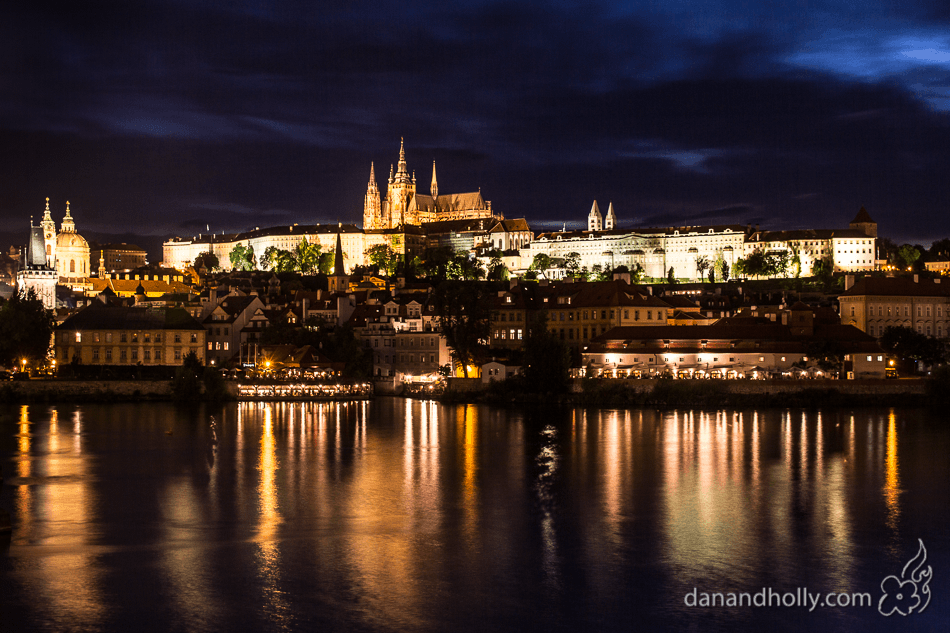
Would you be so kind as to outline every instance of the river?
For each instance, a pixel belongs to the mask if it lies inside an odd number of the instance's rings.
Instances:
[[[523,411],[388,398],[352,403],[239,403],[187,410],[170,404],[36,405],[0,407],[0,509],[10,512],[13,529],[0,546],[0,599],[3,631],[722,631],[950,630],[950,425],[947,416],[919,409],[791,410],[685,410],[558,408]],[[933,572],[912,582],[900,574],[924,543],[927,559],[914,569]],[[893,574],[901,599],[881,587]],[[721,606],[732,595],[743,606]]]

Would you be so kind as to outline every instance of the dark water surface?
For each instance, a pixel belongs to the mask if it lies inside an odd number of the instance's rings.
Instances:
[[[364,403],[233,404],[217,409],[183,410],[164,404],[0,407],[0,507],[10,513],[14,528],[0,547],[0,631],[722,631],[950,630],[950,419],[921,410],[689,411],[553,409],[522,412],[386,398]],[[693,589],[698,593],[797,593],[869,593],[872,603],[862,607],[687,607]],[[919,549],[922,538],[933,573],[930,603],[922,613],[884,617],[877,611],[885,576],[898,575]]]

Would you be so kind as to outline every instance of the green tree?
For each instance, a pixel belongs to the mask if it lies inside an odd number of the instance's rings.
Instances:
[[[675,269],[671,265],[667,273],[667,283],[671,284],[676,284],[677,280],[675,276]]]
[[[551,259],[546,253],[537,253],[534,257],[529,269],[537,271],[543,276],[544,271],[545,271],[551,267]]]
[[[581,265],[581,255],[577,252],[571,252],[566,256],[564,265],[567,271],[567,275],[573,278],[579,276]]]
[[[467,281],[445,281],[438,285],[432,293],[442,333],[455,359],[462,367],[464,376],[468,378],[468,368],[479,349],[487,343],[489,331],[489,310],[488,291],[479,282]]]
[[[29,288],[24,295],[16,291],[0,308],[0,366],[8,367],[20,364],[21,359],[27,359],[30,365],[44,362],[49,352],[54,323],[52,313],[45,308],[33,289]]]
[[[897,262],[900,267],[907,270],[912,269],[915,263],[920,258],[921,254],[919,250],[916,247],[909,244],[903,244],[898,250],[896,256]]]
[[[892,327],[886,327],[879,340],[881,347],[890,354],[894,355],[903,360],[910,360],[917,361],[930,366],[946,363],[948,358],[947,346],[944,342],[934,337],[925,335],[907,327]]]
[[[500,256],[493,256],[490,261],[488,268],[487,279],[493,281],[507,281],[509,278],[509,271]]]
[[[243,245],[239,243],[233,247],[229,255],[230,262],[233,270],[242,271],[254,270],[255,266],[253,246],[249,245]]]
[[[317,271],[320,259],[321,249],[319,243],[310,243],[305,236],[295,249],[296,269],[303,274],[311,274]]]
[[[390,276],[394,274],[399,260],[399,255],[390,248],[389,244],[379,244],[368,249],[367,253],[370,263],[381,273],[385,275]]]
[[[199,254],[195,259],[193,263],[193,267],[200,272],[202,268],[206,269],[209,271],[216,271],[219,267],[219,258],[212,252],[208,251]]]
[[[274,256],[274,265],[273,270],[278,273],[287,273],[297,271],[297,262],[296,253],[282,249],[278,249]]]
[[[553,332],[547,329],[545,316],[543,316],[529,328],[525,342],[522,369],[525,390],[530,393],[547,393],[556,394],[565,393],[568,389],[571,364],[571,353],[569,347]]]
[[[184,358],[181,365],[177,368],[172,383],[172,396],[177,401],[195,401],[201,399],[202,387],[202,379],[204,372],[202,361],[198,357],[195,352],[189,352]]]
[[[278,248],[272,245],[266,248],[259,260],[260,265],[262,270],[273,270],[276,266],[276,259]]]
[[[697,255],[695,259],[695,265],[700,281],[705,281],[705,274],[706,270],[710,269],[711,264],[707,256],[703,255]]]

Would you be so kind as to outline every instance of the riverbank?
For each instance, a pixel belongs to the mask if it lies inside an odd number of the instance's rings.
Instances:
[[[746,381],[722,380],[634,380],[612,379],[574,379],[566,392],[555,394],[527,394],[519,389],[516,380],[488,384],[450,381],[448,388],[438,399],[444,402],[519,406],[544,403],[553,403],[571,406],[649,407],[786,407],[805,408],[855,406],[919,406],[927,404],[933,396],[934,386],[931,380],[921,378],[894,380],[840,380],[812,381],[766,380]]]
[[[950,386],[937,384],[931,378],[893,380],[762,381],[574,379],[566,391],[555,395],[525,393],[516,379],[486,384],[477,379],[450,379],[443,393],[405,392],[406,397],[433,399],[448,403],[480,403],[504,406],[520,406],[538,404],[561,404],[571,406],[650,407],[785,407],[808,408],[835,406],[919,406],[943,400],[950,394]],[[160,402],[173,400],[172,383],[168,381],[99,381],[34,380],[3,383],[0,387],[0,403],[84,402]],[[269,400],[302,399],[312,400],[365,399],[368,395],[339,394],[316,397],[300,394],[295,398],[261,393],[254,397],[242,396],[239,383],[224,383],[224,400]]]

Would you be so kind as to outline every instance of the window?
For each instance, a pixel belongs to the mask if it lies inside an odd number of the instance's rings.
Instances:
[[[136,332],[131,334],[131,342],[133,343],[137,343],[138,341],[138,333]]]
[[[127,360],[127,353],[125,349],[121,349],[120,352],[120,357],[119,355],[120,362],[123,362]]]
[[[156,349],[154,354],[155,360],[156,362],[160,362],[162,359],[162,353],[160,349]]]
[[[81,343],[82,341],[82,333],[78,331],[75,334],[75,342],[77,343]]]
[[[174,343],[178,344],[181,343],[181,334],[176,332],[174,335]],[[181,359],[177,357],[181,354],[180,353],[180,349],[176,355],[176,360],[180,360]]]
[[[174,357],[175,361],[180,362],[182,359],[182,353],[180,348],[175,348],[174,353]]]
[[[193,343],[197,343],[197,333],[192,332],[190,336],[190,342]]]
[[[873,357],[870,355],[867,356],[867,361],[869,361],[869,362],[873,360]]]
[[[629,310],[624,310],[624,319],[629,319]]]
[[[112,358],[112,349],[107,347],[106,352],[106,360],[107,362],[111,362]]]
[[[96,343],[100,342],[100,333],[98,332],[94,332],[93,335],[93,342],[97,342]]]
[[[649,311],[648,309],[646,319],[648,320],[652,320],[652,311]]]
[[[119,342],[122,343],[126,343],[127,341],[127,334],[126,332],[122,332],[120,333]]]
[[[113,335],[112,332],[107,332],[106,335],[106,343],[112,343],[113,339]]]
[[[155,335],[155,342],[157,343],[161,343],[162,341],[162,333],[158,331]],[[157,361],[159,357],[156,357]]]
[[[151,351],[150,349],[146,349],[144,350],[143,351],[143,360],[147,362],[151,360]]]
[[[133,361],[137,361],[138,359],[138,350],[136,349],[132,349],[131,352],[131,360]]]
[[[880,362],[884,361],[883,360],[883,356],[882,355],[878,355],[877,357],[877,361]]]
[[[635,321],[639,321],[640,319],[640,312],[639,310],[635,310],[634,313],[634,319]]]
[[[93,361],[98,361],[100,356],[100,349],[98,348],[94,348],[93,350],[92,357]]]

